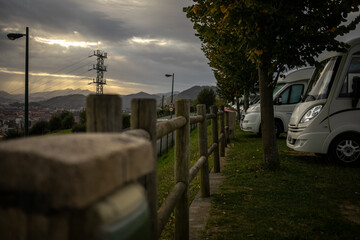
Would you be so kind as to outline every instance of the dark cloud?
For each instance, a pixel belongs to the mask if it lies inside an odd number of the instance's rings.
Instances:
[[[29,26],[34,30],[46,32],[52,35],[56,34],[60,35],[73,34],[74,31],[77,31],[89,39],[96,41],[106,40],[111,41],[128,38],[133,35],[130,30],[126,28],[124,22],[120,20],[115,20],[109,19],[106,13],[86,8],[86,1],[80,2],[82,1],[63,0],[59,1],[39,0],[24,1],[22,0],[14,0],[10,1],[4,1],[0,10],[0,22],[7,23],[7,27],[22,26]]]

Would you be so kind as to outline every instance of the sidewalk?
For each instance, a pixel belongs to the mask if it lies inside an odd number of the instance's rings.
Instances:
[[[197,194],[190,207],[190,217],[189,221],[190,229],[190,240],[195,240],[200,239],[202,230],[205,228],[207,220],[210,214],[211,201],[211,197],[214,193],[218,193],[220,191],[219,187],[222,183],[225,177],[221,173],[214,173],[212,170],[209,175],[210,185],[210,198],[202,198],[200,195],[200,190]],[[229,149],[226,147],[225,153],[225,157],[220,157],[220,170],[223,170],[226,163],[226,156]],[[210,161],[212,160],[210,156]]]

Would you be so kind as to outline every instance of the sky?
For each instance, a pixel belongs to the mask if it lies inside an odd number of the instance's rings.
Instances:
[[[171,78],[166,78],[165,74],[175,74],[174,91],[183,91],[195,85],[216,86],[216,81],[201,48],[200,40],[196,37],[190,20],[186,18],[182,8],[193,4],[191,0],[0,0],[0,90],[13,94],[24,93],[25,37],[11,41],[5,36],[9,33],[25,33],[25,28],[30,27],[30,66],[29,87],[30,93],[66,89],[70,89],[68,95],[77,93],[75,89],[86,89],[95,92],[96,88],[95,84],[90,84],[96,76],[96,70],[88,71],[96,62],[96,56],[89,57],[97,50],[106,51],[108,58],[104,59],[107,70],[104,75],[107,83],[104,87],[104,93],[125,95],[142,91],[153,94],[171,92]],[[344,41],[360,36],[360,26],[356,30],[338,39]],[[350,14],[348,19],[353,19],[356,14]]]
[[[0,90],[13,94],[24,93],[25,47],[25,37],[11,41],[7,37],[7,33],[25,33],[26,26],[30,29],[29,88],[30,93],[66,89],[86,89],[95,92],[96,88],[95,84],[90,84],[96,76],[96,70],[88,71],[96,61],[96,57],[92,56],[95,50],[100,50],[108,53],[104,65],[108,67],[104,77],[108,83],[104,87],[104,93],[125,95],[142,91],[153,94],[170,92],[172,85],[171,77],[166,78],[165,74],[174,74],[174,91],[183,91],[195,85],[206,86],[216,86],[216,81],[204,55],[200,48],[201,44],[199,39],[195,35],[192,24],[182,11],[183,7],[192,5],[192,0],[37,0],[0,0],[0,49],[1,53],[0,64]],[[69,95],[77,92],[69,90]]]

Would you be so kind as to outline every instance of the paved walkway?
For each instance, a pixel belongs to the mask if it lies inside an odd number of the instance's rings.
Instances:
[[[189,218],[190,224],[190,240],[196,240],[200,239],[202,230],[205,228],[207,220],[210,214],[211,200],[211,196],[208,198],[202,198],[199,191],[191,204],[190,209],[190,220]],[[209,174],[210,182],[210,196],[220,191],[219,187],[223,181],[225,177],[220,173],[214,173],[213,171]],[[220,162],[220,166],[221,172],[226,164],[226,157],[222,157]],[[228,149],[226,149],[227,154]],[[210,161],[212,160],[210,156]]]

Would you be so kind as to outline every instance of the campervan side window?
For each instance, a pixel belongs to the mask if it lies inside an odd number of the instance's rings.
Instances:
[[[302,84],[294,84],[296,85],[292,85],[285,90],[281,93],[282,104],[295,104],[299,102],[300,102],[302,93],[303,93],[304,85]]]
[[[342,87],[340,92],[339,97],[351,97],[352,95],[353,90],[352,88],[353,78],[356,77],[360,77],[360,55],[354,55],[352,59],[346,75],[344,79]]]

